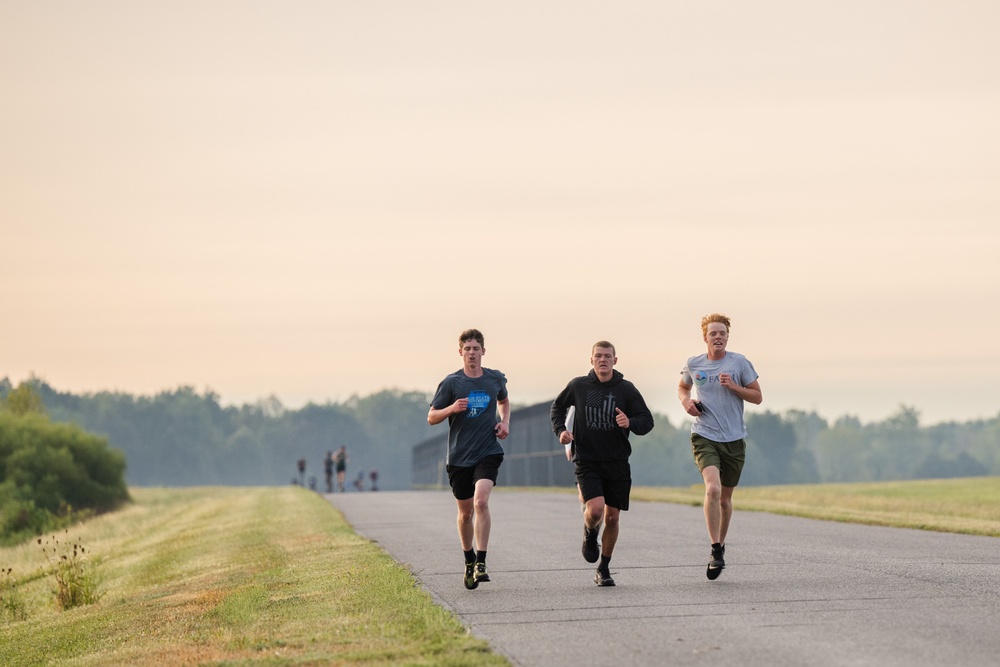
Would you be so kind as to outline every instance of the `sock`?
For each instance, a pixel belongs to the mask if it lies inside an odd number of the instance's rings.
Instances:
[[[467,551],[464,551],[464,555],[466,564],[475,562],[475,550],[471,549]]]
[[[483,563],[485,564],[486,560],[487,552],[485,551],[478,551],[476,557],[476,562]]]
[[[610,560],[612,556],[604,556],[602,553],[600,563],[598,569],[604,570],[608,570]]]

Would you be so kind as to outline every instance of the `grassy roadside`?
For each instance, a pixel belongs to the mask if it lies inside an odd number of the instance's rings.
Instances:
[[[409,572],[395,564],[380,548],[355,535],[321,495],[292,486],[271,488],[131,489],[135,502],[127,508],[72,528],[64,538],[84,545],[99,574],[104,595],[98,603],[61,612],[52,604],[52,578],[38,575],[46,561],[37,542],[0,550],[0,567],[11,568],[28,618],[16,621],[0,614],[0,643],[3,665],[128,665],[145,664],[196,665],[506,665],[508,661],[491,653],[487,644],[469,635],[453,615],[434,605]]]
[[[977,477],[960,479],[755,487],[740,487],[734,496],[734,508],[738,511],[759,511],[826,520],[1000,537],[1000,477]],[[631,496],[633,500],[659,501],[701,506],[704,495],[703,485],[684,488],[634,487]]]

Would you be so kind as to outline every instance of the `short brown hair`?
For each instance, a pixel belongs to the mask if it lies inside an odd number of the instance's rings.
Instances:
[[[701,325],[703,336],[707,336],[707,331],[709,323],[717,322],[725,324],[727,334],[730,329],[730,320],[728,316],[717,313],[713,313],[702,318]]]
[[[485,348],[484,337],[482,333],[477,329],[467,329],[460,334],[459,343],[460,349],[466,341],[474,340],[479,343],[481,347]]]
[[[612,349],[613,355],[617,355],[613,344],[605,340],[601,340],[597,342],[592,346],[592,356],[597,347],[609,348]]]

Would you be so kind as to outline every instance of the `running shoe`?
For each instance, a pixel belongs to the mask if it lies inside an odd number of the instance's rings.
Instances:
[[[467,563],[465,568],[464,583],[465,587],[470,590],[477,588],[479,582],[475,576],[475,563]]]
[[[725,566],[724,556],[725,548],[723,544],[717,547],[713,546],[712,548],[710,561],[706,571],[706,575],[709,580],[714,580],[718,578]]]
[[[475,571],[474,576],[476,583],[488,582],[491,581],[490,577],[487,571],[485,563],[481,562],[477,562],[475,565]]]
[[[584,538],[582,546],[582,552],[584,559],[588,562],[593,563],[598,561],[600,557],[600,551],[597,540],[598,536],[598,528],[588,529],[585,525],[584,530]]]
[[[615,586],[615,580],[612,578],[608,569],[599,567],[596,571],[594,579],[596,585],[603,587],[610,586]]]

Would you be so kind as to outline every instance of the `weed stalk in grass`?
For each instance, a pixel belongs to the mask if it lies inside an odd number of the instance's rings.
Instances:
[[[8,617],[14,620],[24,620],[27,615],[25,603],[17,587],[17,580],[12,576],[13,568],[8,567],[6,570],[0,570],[0,605],[0,615]]]
[[[71,544],[53,537],[47,540],[38,539],[55,580],[53,592],[57,606],[64,610],[98,602],[102,594],[98,592],[98,581],[94,563],[87,558],[85,547],[75,542]]]

